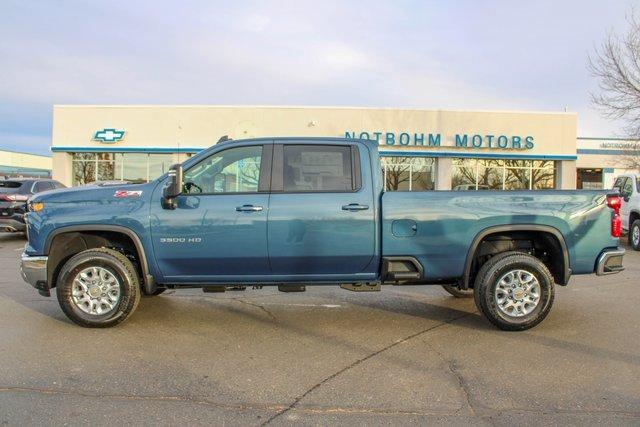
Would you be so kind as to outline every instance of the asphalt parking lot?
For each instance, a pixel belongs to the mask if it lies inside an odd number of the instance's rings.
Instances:
[[[556,303],[548,318],[532,331],[509,333],[495,329],[477,313],[472,300],[455,300],[438,287],[386,287],[379,293],[354,293],[335,288],[313,288],[301,294],[285,294],[271,288],[213,295],[190,289],[143,299],[134,316],[119,327],[105,330],[82,329],[66,319],[54,298],[41,297],[20,278],[18,260],[25,241],[14,235],[0,235],[0,424],[200,424],[207,425],[356,424],[544,424],[579,425],[600,423],[637,425],[640,421],[640,282],[640,253],[628,251],[623,274],[607,277],[574,277],[570,286],[557,288]]]

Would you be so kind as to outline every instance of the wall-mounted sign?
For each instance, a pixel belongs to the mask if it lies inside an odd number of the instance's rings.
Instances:
[[[617,149],[627,151],[640,151],[640,143],[632,142],[604,142],[600,144],[600,148],[605,149]]]
[[[93,139],[94,140],[104,143],[114,143],[123,139],[125,132],[124,130],[118,130],[111,128],[104,128],[106,129],[99,130],[95,132]]]
[[[389,132],[353,132],[345,131],[345,138],[354,138],[374,140],[379,144],[394,146],[416,146],[439,147],[443,146],[455,148],[470,149],[480,149],[484,148],[495,149],[530,150],[535,147],[534,137],[529,135],[504,135],[482,134],[468,134],[464,133],[452,135],[448,137],[444,136],[440,133],[429,133]]]

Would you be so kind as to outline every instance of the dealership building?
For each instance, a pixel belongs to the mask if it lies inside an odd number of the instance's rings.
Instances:
[[[120,180],[143,182],[154,179],[167,171],[168,167],[214,144],[223,136],[235,139],[277,136],[313,136],[372,139],[378,142],[386,189],[418,191],[438,189],[482,190],[606,188],[611,186],[614,175],[625,171],[625,158],[638,149],[633,142],[608,138],[577,138],[577,117],[575,113],[556,112],[452,111],[437,110],[317,107],[176,106],[106,106],[55,106],[53,113],[52,151],[53,155],[53,177],[67,185],[81,185],[95,181]]]
[[[50,178],[52,174],[52,157],[8,150],[0,150],[0,179],[11,178]]]

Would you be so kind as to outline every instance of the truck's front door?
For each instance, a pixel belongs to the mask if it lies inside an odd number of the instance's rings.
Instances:
[[[271,268],[274,275],[288,276],[290,280],[301,279],[319,280],[348,278],[365,280],[376,276],[378,265],[376,258],[376,212],[377,205],[374,201],[368,155],[355,145],[323,145],[306,142],[292,143],[274,145],[272,179],[268,226],[268,242]]]
[[[177,282],[230,281],[251,281],[251,276],[269,274],[267,247],[267,215],[269,198],[268,189],[270,176],[272,144],[233,147],[231,143],[229,148],[211,155],[184,171],[183,194],[177,197],[177,209],[162,209],[160,201],[162,187],[158,186],[151,211],[151,223],[153,243],[156,260],[165,280],[173,280]]]

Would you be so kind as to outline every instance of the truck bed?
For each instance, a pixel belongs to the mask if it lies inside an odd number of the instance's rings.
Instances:
[[[606,191],[487,191],[471,192],[449,191],[414,192],[387,192],[382,194],[382,256],[413,256],[422,264],[425,279],[441,279],[461,277],[464,270],[467,256],[475,237],[491,227],[512,227],[522,224],[554,227],[564,237],[569,253],[570,267],[573,274],[588,274],[594,272],[594,263],[605,242],[611,242],[606,246],[617,247],[618,241],[610,235],[611,212],[606,205]]]

